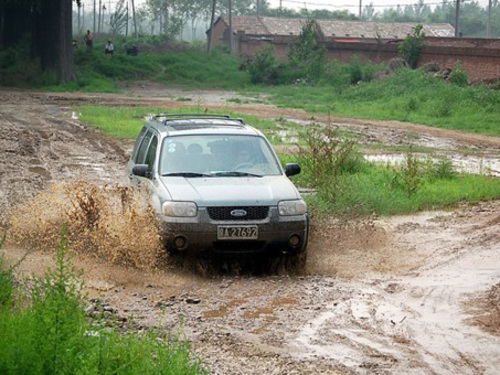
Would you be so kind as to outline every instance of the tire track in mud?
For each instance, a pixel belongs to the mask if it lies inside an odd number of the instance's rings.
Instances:
[[[86,272],[90,295],[107,301],[125,321],[133,316],[139,330],[158,325],[170,333],[181,329],[215,375],[281,374],[416,374],[471,374],[494,375],[500,373],[500,339],[465,321],[475,317],[463,307],[470,298],[476,298],[500,282],[500,201],[458,208],[455,212],[430,213],[386,219],[344,227],[322,224],[311,239],[310,275],[302,277],[285,276],[261,277],[231,275],[200,278],[185,270],[173,268],[140,271],[92,259],[79,259]],[[151,105],[177,108],[185,103],[159,98],[125,98],[118,96],[71,94],[36,94],[15,92],[0,111],[0,217],[4,208],[46,189],[53,182],[77,177],[103,183],[108,177],[115,182],[123,176],[126,158],[123,147],[69,116],[69,104],[82,102],[111,105]],[[276,118],[284,114],[288,117],[307,119],[306,113],[267,106],[231,106],[232,110]],[[39,270],[40,265],[50,264],[50,254],[33,253],[27,259],[25,272]],[[386,123],[371,126],[371,122],[352,120],[353,125],[378,129],[384,126],[420,132],[420,128],[408,124]],[[497,140],[486,141],[481,137],[471,142],[478,147],[499,147]],[[22,250],[11,248],[7,254],[14,259],[23,255]],[[210,108],[229,109],[228,104],[219,104]],[[449,136],[455,133],[438,130],[434,133]],[[468,143],[468,137],[459,135],[460,142]]]

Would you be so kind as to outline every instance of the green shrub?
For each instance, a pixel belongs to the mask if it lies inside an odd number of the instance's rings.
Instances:
[[[358,56],[354,56],[351,60],[350,65],[349,63],[350,82],[351,84],[355,84],[363,80],[363,71],[362,67],[361,62]]]
[[[264,83],[268,84],[276,81],[278,73],[277,61],[273,53],[271,48],[267,48],[258,52],[255,57],[249,65],[248,69],[250,76],[251,83],[258,84]]]
[[[422,168],[421,163],[415,156],[412,152],[406,155],[405,161],[396,172],[393,179],[393,187],[402,189],[406,193],[410,196],[416,194],[421,185],[422,179],[421,172]]]
[[[455,65],[449,76],[449,82],[461,87],[464,87],[468,85],[468,77],[467,73],[463,70],[462,65],[460,61],[458,61]]]
[[[205,374],[200,362],[192,356],[189,343],[177,335],[165,334],[159,331],[151,330],[138,336],[132,332],[124,333],[116,321],[111,320],[91,320],[85,314],[81,292],[81,280],[69,260],[64,231],[55,260],[55,269],[47,271],[44,277],[35,279],[33,283],[25,284],[25,293],[27,297],[8,309],[0,308],[0,375],[34,375],[57,374],[63,375],[84,374],[107,375],[116,374],[125,375],[148,374],[183,374],[190,375]],[[6,290],[3,283],[5,273],[0,273],[0,291]]]
[[[422,24],[417,24],[413,29],[413,33],[405,38],[403,42],[399,47],[398,51],[401,57],[405,59],[408,64],[412,69],[416,69],[419,61],[421,52],[426,43],[425,42],[425,35]]]

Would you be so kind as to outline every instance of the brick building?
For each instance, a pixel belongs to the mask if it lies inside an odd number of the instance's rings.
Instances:
[[[417,23],[394,23],[324,20],[316,20],[317,39],[327,47],[327,57],[348,63],[354,55],[365,61],[383,63],[398,56],[398,47],[407,35],[411,34]],[[437,63],[443,68],[452,69],[459,60],[472,81],[487,81],[500,79],[500,39],[454,38],[455,29],[449,24],[425,24],[422,29],[426,36],[426,45],[421,54],[419,64]],[[300,34],[307,19],[292,19],[252,16],[237,16],[232,18],[233,42],[233,49],[243,56],[252,57],[260,50],[271,47],[278,58],[286,59],[288,55],[289,43]],[[214,45],[229,43],[229,29],[227,17],[219,17],[214,25]],[[210,30],[206,33],[210,37]]]

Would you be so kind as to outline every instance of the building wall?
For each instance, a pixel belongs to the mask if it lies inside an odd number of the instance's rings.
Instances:
[[[430,63],[438,63],[442,69],[446,68],[453,69],[457,62],[461,62],[463,68],[467,73],[471,82],[483,81],[500,80],[500,40],[493,39],[445,38],[427,38],[427,46],[422,50],[419,66]],[[394,42],[370,40],[352,40],[344,39],[341,43],[335,40],[324,42],[327,49],[327,58],[347,63],[355,56],[366,62],[384,63],[398,56],[398,46],[400,42]],[[294,37],[280,36],[258,36],[240,35],[238,39],[239,51],[242,56],[253,57],[260,50],[271,47],[278,58],[286,59],[288,55],[288,45]]]
[[[213,33],[213,46],[219,46],[217,45],[227,44],[223,39],[224,34],[226,29],[227,29],[227,25],[220,19],[215,23]],[[211,33],[207,32],[207,43],[209,43],[210,34]]]

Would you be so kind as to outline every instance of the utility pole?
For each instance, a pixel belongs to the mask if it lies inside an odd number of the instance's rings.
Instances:
[[[96,0],[94,0],[93,3],[93,32],[95,35],[96,29]]]
[[[258,17],[260,14],[260,0],[256,0],[256,13]]]
[[[362,17],[362,0],[359,0],[359,18],[361,21]]]
[[[491,16],[492,4],[492,0],[489,0],[488,5],[488,15],[487,26],[487,30],[486,37],[489,38],[491,37]]]
[[[228,7],[229,27],[229,55],[232,55],[233,53],[233,36],[232,17],[232,0],[228,0]]]
[[[460,0],[456,0],[456,6],[455,25],[455,37],[459,37],[461,33],[460,32]]]

